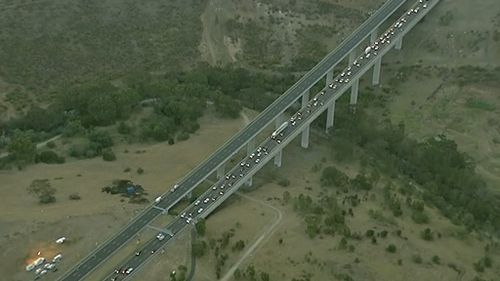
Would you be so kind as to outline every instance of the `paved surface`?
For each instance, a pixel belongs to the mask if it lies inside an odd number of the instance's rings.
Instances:
[[[171,236],[167,235],[161,240],[153,238],[142,247],[138,256],[132,256],[125,260],[118,269],[103,280],[122,280],[127,279],[135,274],[143,263],[149,260],[152,256],[176,235],[189,228],[201,217],[205,217],[241,186],[267,162],[302,131],[304,127],[318,117],[321,113],[325,111],[329,103],[339,98],[351,85],[352,80],[357,79],[367,71],[375,62],[378,58],[391,49],[395,42],[394,38],[401,35],[415,25],[424,13],[405,13],[396,23],[403,23],[397,28],[393,25],[377,39],[377,48],[373,48],[369,53],[360,56],[340,74],[335,78],[333,83],[314,96],[305,107],[296,112],[288,121],[288,126],[275,139],[267,138],[255,149],[251,155],[246,157],[238,163],[221,179],[215,183],[180,215],[166,227]],[[421,12],[423,4],[416,4],[412,8],[418,7]],[[431,0],[427,3],[435,4],[440,0]],[[131,270],[130,274],[122,274],[127,269]]]
[[[174,205],[206,178],[229,158],[237,152],[250,140],[261,131],[292,104],[307,90],[323,77],[327,71],[348,55],[350,51],[360,44],[362,40],[368,37],[372,31],[382,23],[398,8],[407,0],[389,0],[383,5],[353,33],[333,51],[329,54],[295,84],[261,113],[247,126],[233,137],[208,158],[193,170],[179,183],[179,187],[173,192],[168,192],[164,195],[162,201],[156,205],[161,208],[168,209]],[[59,279],[61,281],[77,281],[82,279],[110,256],[114,252],[120,248],[151,221],[161,214],[161,210],[154,208],[150,205],[139,215],[134,218],[127,226],[84,259]],[[186,224],[181,220],[170,226],[174,233]],[[159,247],[169,240],[165,238],[162,242],[153,240],[151,248]]]

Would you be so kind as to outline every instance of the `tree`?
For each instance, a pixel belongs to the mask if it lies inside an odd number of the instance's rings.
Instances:
[[[421,235],[422,239],[426,240],[427,241],[432,241],[434,238],[433,233],[430,228],[427,228],[423,231],[422,231]]]
[[[238,268],[234,271],[234,274],[233,275],[235,279],[239,280],[242,276],[241,270]]]
[[[102,157],[104,161],[114,161],[116,160],[116,156],[112,150],[110,149],[105,149],[103,152]]]
[[[205,235],[206,231],[206,224],[205,219],[201,218],[202,219],[199,219],[195,226],[196,230],[198,235],[203,236]]]
[[[48,179],[37,179],[32,181],[32,182],[28,188],[28,192],[35,195],[39,198],[39,202],[43,204],[52,203],[56,201],[56,199],[54,195],[56,191],[51,185]]]
[[[232,248],[233,251],[239,251],[243,250],[245,246],[245,242],[242,240],[240,240],[235,243],[235,244]]]
[[[432,257],[432,262],[436,264],[440,264],[441,263],[440,258],[439,256],[435,255]]]
[[[261,280],[264,281],[269,281],[270,279],[270,277],[268,273],[266,272],[261,272]]]
[[[28,164],[34,162],[36,155],[36,147],[27,133],[20,131],[16,130],[9,145],[8,146],[8,150],[12,155],[17,165],[22,168]]]
[[[352,186],[358,190],[371,190],[372,188],[373,187],[371,182],[370,179],[363,175],[359,174],[352,180],[351,181]]]
[[[47,150],[49,151],[44,151],[40,153],[36,156],[36,162],[40,162],[48,164],[64,163],[65,161],[64,157],[60,157],[58,154],[53,151]]]
[[[233,98],[232,98],[221,93],[218,93],[215,98],[214,102],[216,111],[221,116],[227,118],[236,118],[238,117],[241,110],[241,106],[239,102]]]
[[[393,244],[389,244],[387,248],[386,249],[387,252],[391,253],[395,253],[397,249],[395,245]]]
[[[205,254],[207,246],[206,242],[204,241],[195,241],[195,243],[193,243],[192,248],[193,255],[197,257],[201,257]]]
[[[349,179],[344,173],[340,171],[336,168],[332,166],[330,166],[323,169],[321,179],[321,184],[324,186],[334,186],[343,187],[348,185]]]
[[[88,137],[91,142],[91,143],[95,144],[96,148],[99,154],[104,148],[112,147],[111,146],[113,145],[113,141],[111,137],[108,132],[104,131],[97,131],[95,130],[91,132],[90,133]]]
[[[291,197],[290,192],[288,191],[284,191],[283,194],[283,199],[282,199],[285,204],[287,204],[289,201]]]

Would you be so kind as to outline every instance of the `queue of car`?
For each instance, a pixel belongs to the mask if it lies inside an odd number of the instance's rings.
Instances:
[[[263,156],[268,155],[268,148],[263,146],[259,146],[256,151],[250,154],[248,158],[239,163],[240,168],[238,177],[233,173],[227,174],[224,178],[224,183],[212,186],[212,191],[207,194],[205,198],[200,198],[194,202],[195,212],[199,215],[204,211],[209,203],[217,200],[220,196],[224,196],[224,187],[231,187],[237,181],[245,176],[245,170],[251,167],[253,163],[258,164]],[[337,89],[339,83],[349,83],[350,79],[349,77],[353,75],[354,67],[360,68],[362,59],[367,59],[371,56],[377,56],[382,44],[391,44],[390,39],[398,29],[402,28],[407,21],[406,17],[402,17],[391,26],[391,27],[369,46],[365,48],[364,53],[352,62],[345,70],[341,72],[338,78],[332,83],[328,85],[328,89]],[[325,91],[322,91],[310,101],[305,108],[300,110],[291,117],[289,121],[285,122],[276,130],[275,130],[270,138],[280,144],[285,134],[289,124],[293,127],[307,114],[311,114],[313,108],[324,105],[324,99]],[[188,224],[194,221],[192,212],[184,212],[179,216]],[[115,273],[130,274],[133,270],[132,266],[121,270],[116,270]],[[419,7],[409,9],[406,15],[408,16],[419,13]],[[428,0],[419,0],[419,4],[422,4],[422,8],[426,9]],[[160,241],[166,237],[161,231],[156,237]],[[172,193],[180,186],[177,184],[171,190]],[[139,250],[135,255],[141,255]],[[158,197],[158,202],[162,197]],[[151,253],[156,252],[152,249]]]

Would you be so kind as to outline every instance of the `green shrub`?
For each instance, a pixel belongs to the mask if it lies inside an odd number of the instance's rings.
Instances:
[[[70,200],[80,200],[81,198],[81,196],[77,193],[72,193],[74,194],[70,194],[69,197]]]
[[[112,150],[111,149],[107,149],[103,151],[102,158],[105,161],[114,161],[116,160],[116,156]]]
[[[435,255],[432,257],[432,262],[436,264],[440,264],[441,263],[440,258],[439,256]]]
[[[286,187],[290,185],[290,180],[286,178],[281,178],[278,182],[279,185],[283,187]]]
[[[183,132],[179,132],[179,134],[177,136],[177,140],[179,141],[183,141],[189,139],[190,136],[188,132],[182,131]]]
[[[143,175],[144,171],[143,169],[139,167],[137,170],[137,174],[141,175],[142,173]]]
[[[47,150],[49,151],[44,151],[40,153],[36,156],[35,162],[40,162],[48,164],[57,164],[64,163],[65,161],[64,157],[60,157],[58,154],[53,151]]]
[[[434,238],[433,232],[428,228],[427,228],[423,231],[422,231],[421,235],[422,239],[423,239],[427,241],[432,241]]]
[[[393,244],[389,244],[387,248],[386,249],[387,252],[391,253],[395,253],[397,250],[396,246]]]
[[[421,264],[422,262],[422,257],[419,255],[417,254],[412,256],[412,261],[417,264]]]
[[[429,221],[429,217],[422,211],[413,211],[412,215],[411,217],[414,222],[418,224],[427,224]]]

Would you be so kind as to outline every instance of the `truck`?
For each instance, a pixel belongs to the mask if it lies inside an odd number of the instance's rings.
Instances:
[[[276,137],[280,134],[287,128],[288,124],[288,122],[285,122],[281,124],[271,135],[271,139],[276,139]]]

